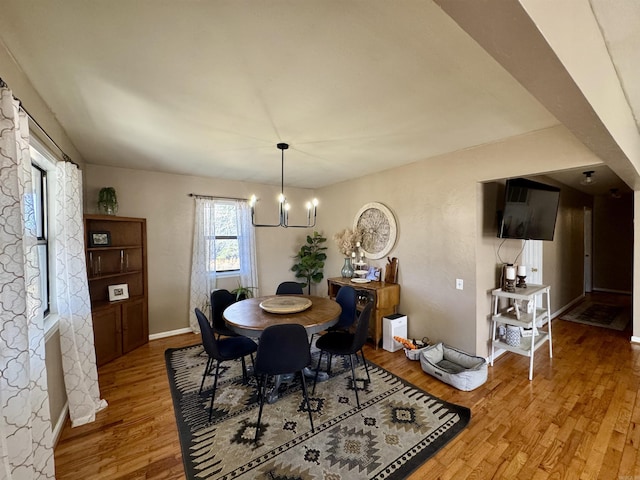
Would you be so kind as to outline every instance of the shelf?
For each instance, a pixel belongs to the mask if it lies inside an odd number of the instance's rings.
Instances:
[[[512,346],[501,340],[497,339],[493,341],[494,347],[501,348],[527,357],[531,356],[531,344],[533,337],[521,337],[521,341],[519,346]],[[535,337],[535,341],[533,350],[534,352],[547,341],[549,337],[548,333],[538,330],[539,334]]]
[[[95,276],[91,276],[87,279],[90,281],[93,281],[111,278],[123,276],[134,275],[140,274],[142,270],[128,270],[130,271],[123,272],[119,272],[107,273]]]
[[[516,319],[515,313],[511,312],[503,312],[492,316],[492,320],[502,323],[526,328],[531,327],[533,323],[533,315],[529,313],[520,313],[520,319]],[[535,318],[537,327],[542,324],[540,323],[548,317],[548,310],[543,308],[537,308]]]
[[[107,300],[100,300],[92,302],[91,306],[93,310],[94,310],[110,306],[127,302],[133,302],[137,301],[144,300],[144,296],[132,296],[127,299],[115,301],[111,302]]]
[[[140,245],[121,245],[123,246],[119,246],[97,247],[91,247],[87,248],[88,253],[89,252],[106,251],[111,251],[136,249],[140,249],[143,247]]]

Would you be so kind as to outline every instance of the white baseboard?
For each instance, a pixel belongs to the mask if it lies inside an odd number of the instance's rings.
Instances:
[[[631,342],[634,343],[640,343],[640,337],[634,336],[631,337]]]
[[[52,431],[52,435],[53,445],[55,446],[57,443],[64,427],[69,411],[69,406],[67,401],[62,409],[62,410],[56,423],[53,427]]]
[[[181,328],[183,329],[179,329],[171,331],[162,332],[154,334],[150,334],[149,336],[149,340],[153,340],[188,333],[193,333],[191,329],[192,328]]]

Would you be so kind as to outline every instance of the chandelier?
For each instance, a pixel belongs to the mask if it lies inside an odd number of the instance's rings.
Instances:
[[[315,197],[312,201],[306,203],[307,213],[307,224],[303,225],[295,225],[289,224],[288,215],[290,208],[290,204],[288,203],[284,194],[284,151],[290,147],[287,143],[278,143],[277,148],[281,150],[281,191],[278,199],[279,223],[269,224],[260,224],[255,222],[255,207],[258,200],[254,194],[250,197],[251,216],[253,226],[258,227],[310,228],[315,226],[316,222],[316,216],[318,201]]]

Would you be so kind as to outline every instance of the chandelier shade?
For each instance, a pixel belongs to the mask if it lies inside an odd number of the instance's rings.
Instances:
[[[258,199],[255,195],[251,196],[250,201],[252,225],[256,227],[273,227],[296,228],[310,228],[315,226],[317,212],[318,200],[314,198],[313,200],[306,203],[307,215],[307,223],[298,225],[296,224],[289,224],[289,214],[290,206],[284,194],[284,151],[290,147],[287,143],[278,143],[277,148],[281,150],[281,186],[280,193],[278,197],[278,223],[267,224],[263,223],[256,223],[255,216],[256,206]]]

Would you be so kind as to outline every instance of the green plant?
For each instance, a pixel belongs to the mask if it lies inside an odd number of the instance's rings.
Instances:
[[[253,292],[256,288],[257,287],[243,286],[239,284],[237,288],[231,291],[231,293],[236,295],[236,300],[240,300],[250,298],[254,297],[253,296]]]
[[[117,213],[118,208],[118,204],[117,199],[115,188],[111,187],[103,187],[99,192],[99,196],[97,204],[99,210],[105,213],[109,214],[113,214]]]
[[[295,274],[296,278],[305,280],[302,286],[308,288],[309,295],[311,291],[311,283],[319,283],[323,278],[323,273],[324,263],[327,257],[324,252],[328,248],[322,245],[326,242],[326,238],[314,230],[313,236],[307,235],[306,242],[300,249],[294,258],[298,261],[290,268]]]

